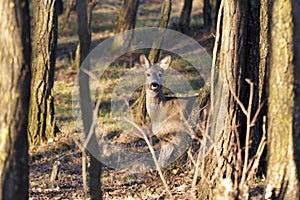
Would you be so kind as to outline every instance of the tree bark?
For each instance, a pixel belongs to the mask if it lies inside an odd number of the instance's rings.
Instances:
[[[167,28],[169,20],[172,7],[172,1],[170,0],[164,0],[162,6],[160,16],[159,28]],[[151,50],[149,54],[149,59],[151,63],[155,63],[158,62],[160,51],[160,47],[161,41],[155,41]]]
[[[78,27],[79,44],[80,46],[79,54],[80,58],[79,57],[80,64],[82,63],[87,56],[90,50],[91,38],[91,34],[90,27],[87,25],[89,24],[88,17],[88,0],[77,0],[77,4],[76,2],[77,7]]]
[[[117,24],[116,33],[118,33],[135,28],[136,18],[137,13],[139,4],[139,0],[123,0],[123,4],[121,10],[120,8]]]
[[[91,25],[93,18],[93,11],[97,4],[98,4],[98,0],[89,0],[88,7],[88,26],[91,31]]]
[[[85,136],[88,136],[91,128],[93,129],[92,136],[88,144],[88,149],[96,151],[98,150],[98,145],[96,137],[94,133],[94,127],[92,127],[93,117],[93,109],[90,91],[89,84],[89,75],[84,72],[85,71],[80,70],[79,75],[80,104]],[[79,43],[80,48],[79,59],[81,65],[88,55],[89,51],[90,51],[91,35],[89,24],[90,24],[88,14],[88,0],[77,0],[78,29]],[[102,200],[101,181],[100,182],[101,175],[101,164],[98,157],[96,158],[90,154],[90,166],[89,170],[90,180],[89,182],[91,199],[96,200]],[[80,67],[86,70],[89,71],[90,67],[88,63]],[[90,62],[88,60],[84,62]]]
[[[193,0],[184,0],[184,5],[182,10],[181,13],[179,20],[179,27],[181,32],[183,33],[187,33],[189,31],[190,25],[190,21],[192,9]]]
[[[53,89],[55,65],[55,53],[57,42],[57,15],[55,9],[56,0],[48,0],[40,1],[38,0],[32,0],[33,12],[33,31],[32,54],[32,73],[31,90],[29,118],[29,125],[28,129],[29,133],[29,140],[31,145],[39,145],[50,138],[54,138],[55,134],[55,119],[54,114]]]
[[[135,28],[136,18],[139,4],[139,0],[123,0],[123,4],[119,12],[118,18],[117,22],[116,33],[119,33],[130,30]],[[114,38],[113,48],[117,50],[124,48],[126,49],[130,46],[133,35],[133,32],[127,32],[127,34],[122,34],[117,37]]]
[[[268,103],[268,163],[266,184],[265,191],[265,197],[284,199],[299,199],[299,147],[300,143],[299,136],[299,113],[293,111],[299,109],[299,80],[297,72],[299,72],[299,65],[296,51],[300,44],[294,42],[295,46],[293,50],[293,42],[300,38],[296,34],[299,28],[299,12],[293,13],[292,7],[299,11],[299,2],[285,1],[279,1],[275,0],[271,1],[270,14],[270,42],[271,47],[269,72]],[[298,23],[293,24],[293,16],[295,21]]]
[[[213,90],[211,94],[213,99],[211,122],[212,120],[210,138],[214,139],[214,150],[209,151],[207,155],[204,159],[203,173],[198,186],[199,199],[208,199],[211,195],[216,196],[222,184],[222,179],[228,179],[233,182],[236,171],[240,164],[237,157],[237,150],[238,135],[237,128],[241,120],[239,114],[241,111],[232,93],[241,99],[241,84],[244,80],[245,76],[245,70],[244,70],[246,58],[245,56],[246,46],[247,25],[246,20],[243,16],[247,11],[247,1],[239,0],[230,1],[224,0],[222,8],[222,31],[218,33],[216,38],[220,37],[220,41],[216,41],[215,47],[221,51],[213,56],[219,55],[219,58],[212,58],[219,61],[213,70],[214,77]],[[205,145],[211,145],[211,141],[207,140]]]
[[[5,200],[18,199],[28,199],[28,189],[29,185],[28,176],[28,141],[27,134],[28,116],[30,89],[30,59],[31,53],[29,16],[28,1],[1,0],[0,3],[0,26],[1,30],[0,37],[0,62],[1,68],[0,77],[0,94],[2,97],[0,100],[0,127],[1,131],[0,148],[1,161],[0,164],[0,177],[1,181],[0,192],[0,198]]]
[[[91,39],[91,32],[92,14],[93,10],[97,3],[97,1],[95,0],[89,0],[84,2],[84,6],[83,3],[79,3],[79,6],[77,2],[76,1],[76,5],[78,21],[78,29],[79,43],[77,46],[75,54],[75,60],[74,69],[79,69],[81,64],[90,51]]]
[[[293,59],[294,71],[294,91],[295,97],[294,101],[293,122],[293,137],[294,147],[293,145],[294,151],[294,160],[296,164],[297,174],[298,183],[299,185],[300,175],[300,143],[299,145],[300,137],[300,84],[300,76],[299,78],[300,70],[300,56],[299,58],[300,52],[300,2],[296,0],[292,0],[292,17],[294,25],[293,34],[293,47],[294,55]],[[298,195],[299,197],[299,192]]]

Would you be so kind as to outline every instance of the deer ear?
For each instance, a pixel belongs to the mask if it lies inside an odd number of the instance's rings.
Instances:
[[[147,57],[143,54],[141,54],[140,57],[140,63],[143,67],[147,69],[148,68],[150,67],[150,63]]]
[[[170,55],[168,55],[160,61],[160,67],[164,70],[165,70],[170,66],[171,62],[172,59]]]

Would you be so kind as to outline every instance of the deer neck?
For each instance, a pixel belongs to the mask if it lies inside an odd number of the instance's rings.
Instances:
[[[162,120],[160,119],[163,115],[161,114],[164,113],[164,107],[165,101],[166,101],[162,91],[160,91],[155,95],[154,95],[147,93],[146,96],[146,105],[147,111],[151,119],[152,123],[153,123],[156,121]]]

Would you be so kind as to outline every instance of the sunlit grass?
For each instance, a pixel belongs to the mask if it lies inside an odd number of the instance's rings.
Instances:
[[[72,99],[72,95],[75,79],[77,72],[72,69],[74,61],[74,53],[78,42],[77,29],[77,15],[75,10],[71,12],[70,20],[68,24],[64,24],[63,28],[59,28],[58,46],[59,50],[57,63],[56,78],[54,86],[55,106],[55,113],[58,126],[70,132],[76,131],[72,122],[73,118]],[[105,132],[118,132],[120,129],[113,120],[111,114],[111,107],[112,91],[119,82],[122,76],[131,70],[133,63],[126,65],[117,62],[105,70],[96,86],[102,88],[97,92],[101,91],[101,102],[98,114],[98,120]],[[91,25],[92,33],[92,38],[97,41],[114,34],[118,12],[122,3],[121,1],[109,0],[104,0],[97,5],[93,11],[93,20]],[[162,2],[158,0],[151,0],[140,4],[136,23],[136,27],[141,27],[158,26]],[[175,56],[171,66],[188,80],[192,88],[196,91],[203,85],[203,81],[199,80],[200,74],[189,63]],[[172,7],[171,18],[179,16],[184,2],[178,0],[174,0]],[[195,4],[193,7],[192,26],[197,26],[201,21],[197,18],[201,12],[202,5]],[[135,91],[131,98],[132,102],[139,97],[139,91]],[[148,55],[149,49],[144,51]],[[61,17],[58,21],[62,24]],[[128,58],[124,60],[127,62]]]

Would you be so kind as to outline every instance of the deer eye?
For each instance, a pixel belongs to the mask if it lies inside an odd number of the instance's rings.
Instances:
[[[158,76],[161,77],[162,77],[162,73],[159,73]]]
[[[146,77],[150,77],[150,73],[145,74],[148,76]]]

